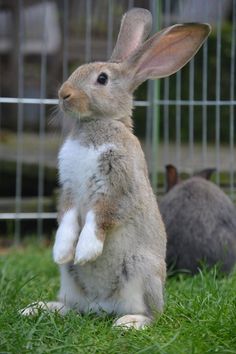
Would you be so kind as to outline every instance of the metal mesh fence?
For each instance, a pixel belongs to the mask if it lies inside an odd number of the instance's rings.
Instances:
[[[229,1],[213,0],[204,1],[184,0],[149,1],[83,0],[79,1],[71,0],[44,1],[16,0],[11,2],[2,0],[0,6],[0,104],[0,234],[14,234],[15,242],[19,242],[24,231],[23,220],[34,221],[31,231],[41,237],[47,232],[47,220],[56,220],[55,192],[57,184],[56,159],[57,151],[62,141],[62,125],[59,119],[54,118],[54,125],[50,125],[52,114],[51,109],[57,104],[56,91],[60,85],[77,66],[85,62],[108,59],[111,53],[118,30],[121,16],[127,9],[136,6],[149,8],[153,15],[154,31],[174,23],[189,22],[209,22],[213,29],[211,36],[197,55],[184,69],[169,78],[151,82],[141,87],[136,93],[134,119],[136,133],[140,138],[144,148],[154,189],[164,193],[165,185],[164,173],[166,164],[173,163],[180,171],[189,173],[207,167],[216,167],[215,182],[223,186],[232,199],[236,200],[235,178],[236,160],[235,137],[235,72],[236,0]]]

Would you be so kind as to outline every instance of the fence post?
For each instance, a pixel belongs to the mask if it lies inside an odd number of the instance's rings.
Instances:
[[[148,153],[147,159],[151,180],[152,186],[155,193],[157,191],[158,177],[158,159],[159,137],[160,108],[157,105],[157,101],[159,101],[160,95],[160,81],[158,80],[148,81],[148,100],[149,104],[147,112],[146,140],[146,150]],[[156,32],[160,29],[161,7],[161,0],[150,0],[150,8],[153,18],[153,31]],[[150,141],[151,143],[151,149],[150,146]]]

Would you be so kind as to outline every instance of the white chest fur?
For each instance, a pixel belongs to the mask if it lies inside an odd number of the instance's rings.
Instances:
[[[59,177],[61,185],[69,188],[73,193],[76,201],[80,204],[85,202],[94,191],[89,189],[96,189],[100,186],[100,191],[106,187],[105,182],[99,167],[99,159],[103,153],[109,149],[114,148],[114,144],[104,144],[95,149],[94,147],[86,147],[81,145],[79,141],[71,138],[66,140],[59,153]],[[92,177],[95,181],[95,183],[90,183]]]

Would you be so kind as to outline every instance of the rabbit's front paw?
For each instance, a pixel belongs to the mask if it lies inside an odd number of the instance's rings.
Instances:
[[[90,213],[92,214],[87,216],[85,224],[79,237],[79,240],[76,249],[74,263],[82,265],[86,263],[86,262],[93,261],[102,254],[103,248],[103,241],[97,238],[96,233],[96,225],[94,221],[94,216],[91,211]]]
[[[74,256],[75,249],[74,247],[74,243],[69,241],[71,235],[68,235],[68,231],[70,233],[72,230],[65,229],[64,227],[59,227],[59,228],[56,235],[56,240],[53,249],[53,258],[55,262],[59,264],[63,264],[73,260]],[[64,236],[67,235],[68,239]]]
[[[53,249],[53,258],[55,262],[59,264],[63,264],[73,260],[74,259],[75,249],[75,245],[78,237],[79,229],[78,223],[74,219],[71,214],[73,212],[71,211],[66,213],[57,231],[55,243]]]

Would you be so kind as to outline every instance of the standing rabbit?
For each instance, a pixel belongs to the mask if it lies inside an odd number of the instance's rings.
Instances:
[[[167,186],[168,192],[163,198],[159,204],[162,217],[166,228],[167,236],[167,265],[179,270],[187,270],[194,274],[197,272],[202,263],[212,266],[219,263],[223,272],[230,272],[236,261],[236,209],[231,201],[220,188],[208,180],[214,170],[210,169],[203,170],[189,179],[183,182],[179,180],[177,169],[173,166],[169,164],[166,168],[167,174]]]
[[[61,278],[61,285],[58,302],[39,303],[24,310],[24,314],[36,313],[38,307],[44,307],[64,313],[72,308],[82,313],[90,311],[97,312],[104,311],[122,316],[114,323],[118,326],[141,328],[150,323],[155,313],[163,310],[163,292],[166,274],[165,258],[166,254],[166,235],[155,197],[151,188],[144,156],[139,142],[132,132],[133,91],[145,80],[163,77],[173,74],[188,62],[197,51],[210,32],[209,25],[200,24],[175,25],[165,29],[145,41],[151,29],[152,18],[150,12],[144,9],[135,8],[127,12],[122,19],[121,28],[115,48],[109,62],[97,62],[83,65],[76,70],[61,87],[59,91],[60,106],[64,113],[74,119],[75,126],[59,152],[59,176],[61,187],[61,195],[59,209],[59,225],[53,250],[53,256],[56,263],[60,264]]]

